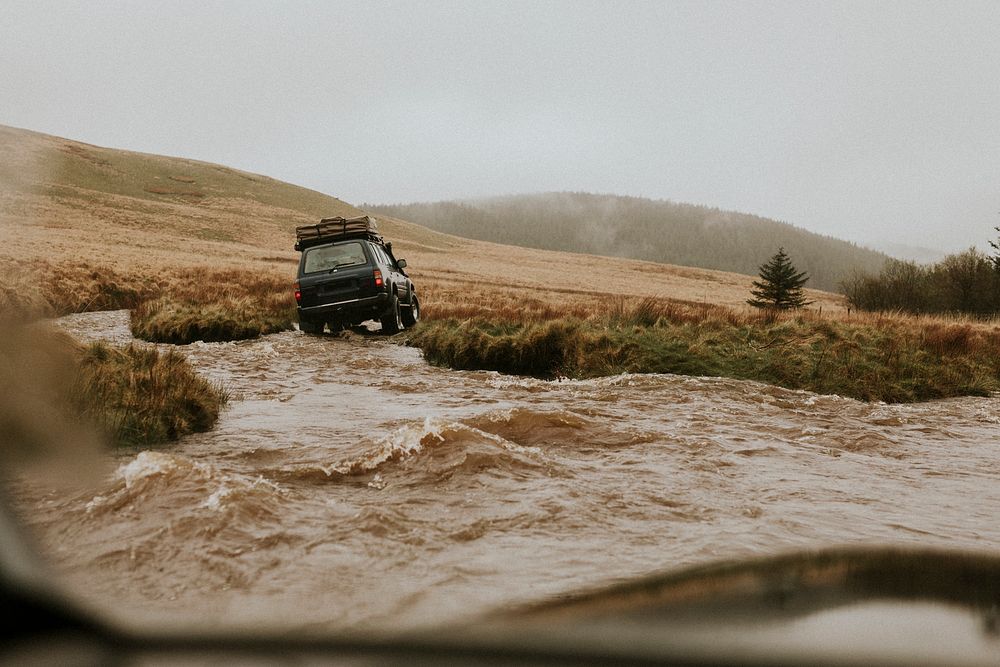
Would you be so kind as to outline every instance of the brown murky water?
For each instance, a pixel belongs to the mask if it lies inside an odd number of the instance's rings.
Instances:
[[[695,563],[846,543],[904,543],[1000,551],[1000,398],[964,399],[903,406],[872,404],[725,379],[627,375],[588,381],[547,382],[482,372],[456,372],[427,366],[417,351],[373,337],[312,337],[290,332],[241,343],[191,345],[181,349],[201,373],[226,385],[236,396],[216,429],[155,452],[118,455],[116,473],[99,489],[75,497],[32,491],[26,515],[58,569],[81,595],[132,619],[176,618],[189,622],[331,628],[369,626],[397,629],[464,619],[500,605],[529,601]],[[62,323],[80,337],[129,341],[126,312],[74,315]]]

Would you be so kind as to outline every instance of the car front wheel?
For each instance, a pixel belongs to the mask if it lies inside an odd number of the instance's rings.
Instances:
[[[414,293],[411,297],[411,302],[409,306],[402,309],[401,316],[403,325],[408,328],[414,326],[419,320],[420,313],[419,306],[419,301]]]

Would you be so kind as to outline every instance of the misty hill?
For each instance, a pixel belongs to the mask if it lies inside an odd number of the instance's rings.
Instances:
[[[630,258],[756,275],[760,266],[783,245],[798,269],[810,272],[809,287],[837,291],[839,283],[855,269],[877,273],[888,256],[845,241],[807,231],[782,222],[756,216],[683,203],[623,196],[560,192],[509,196],[473,200],[391,205],[364,205],[368,210],[403,218],[442,232],[475,239],[536,248]]]

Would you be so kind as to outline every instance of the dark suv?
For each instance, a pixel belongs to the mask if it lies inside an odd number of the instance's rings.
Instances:
[[[415,324],[419,318],[419,302],[414,285],[404,271],[406,262],[393,256],[391,243],[386,242],[378,235],[375,221],[367,215],[359,218],[328,218],[315,225],[298,227],[295,249],[301,251],[295,292],[300,328],[304,333],[322,333],[325,324],[335,331],[373,319],[380,320],[383,333],[392,334]]]

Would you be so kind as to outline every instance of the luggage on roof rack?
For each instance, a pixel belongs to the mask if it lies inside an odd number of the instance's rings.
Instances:
[[[296,228],[296,237],[295,250],[300,251],[312,246],[328,243],[349,238],[367,238],[382,243],[382,239],[378,233],[376,220],[366,215],[352,218],[336,217],[322,219],[318,224],[300,226]]]

